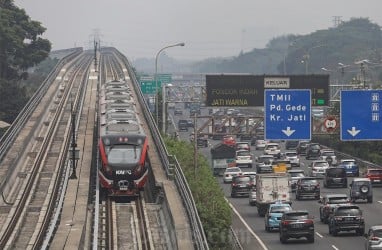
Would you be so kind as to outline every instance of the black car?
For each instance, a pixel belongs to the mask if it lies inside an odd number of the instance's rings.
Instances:
[[[309,243],[313,243],[315,239],[314,224],[313,217],[309,215],[308,211],[303,210],[299,211],[291,210],[293,211],[287,211],[282,215],[280,223],[279,235],[281,243],[285,243],[290,238],[296,238],[298,239],[302,237],[306,237]]]
[[[188,126],[189,128],[187,120],[179,120],[178,123],[178,130],[181,131],[188,131]]]
[[[320,205],[321,204],[319,209],[320,219],[321,222],[328,223],[328,220],[330,215],[333,211],[334,208],[340,204],[347,204],[349,203],[349,199],[347,195],[345,194],[325,194],[319,201]]]
[[[297,147],[299,143],[299,141],[289,140],[287,142],[286,140],[285,146],[286,150],[297,149]]]
[[[309,143],[309,141],[299,141],[298,146],[297,144],[296,152],[300,155],[305,155],[307,146]]]
[[[362,215],[362,210],[358,206],[349,204],[350,205],[340,205],[334,208],[333,213],[330,215],[328,224],[329,226],[329,234],[334,235],[332,236],[337,236],[338,232],[343,231],[350,231],[355,230],[356,234],[360,236],[364,235],[365,231],[365,223],[364,219]]]
[[[201,137],[197,138],[197,147],[208,147],[208,139],[204,137]]]
[[[346,171],[344,168],[340,167],[331,167],[327,169],[326,169],[323,182],[324,187],[331,187],[336,186],[343,187],[347,187],[347,178]]]
[[[238,196],[239,195],[243,195],[248,196],[253,185],[253,181],[250,176],[246,175],[237,175],[239,176],[235,176],[232,178],[231,189],[231,197],[233,198]]]
[[[194,128],[194,122],[191,120],[186,120],[187,122],[187,126],[190,128]]]
[[[306,159],[316,158],[314,159],[316,159],[320,157],[320,151],[321,149],[320,144],[316,143],[311,143],[307,145],[306,152]]]
[[[320,185],[318,180],[314,177],[303,177],[297,181],[296,188],[296,199],[299,200],[302,198],[313,198],[318,200],[320,197]]]

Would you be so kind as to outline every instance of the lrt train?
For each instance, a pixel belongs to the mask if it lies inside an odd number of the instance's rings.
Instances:
[[[136,100],[134,100],[130,87],[126,81],[118,80],[114,80],[103,83],[100,87],[99,98],[99,142],[100,166],[98,172],[100,187],[102,192],[106,192],[110,196],[138,196],[146,183],[150,164],[148,156],[148,140],[145,134],[136,109]]]

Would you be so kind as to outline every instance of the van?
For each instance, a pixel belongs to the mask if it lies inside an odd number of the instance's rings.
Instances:
[[[347,176],[346,171],[344,168],[340,167],[331,167],[327,169],[326,170],[324,176],[324,187],[332,187],[334,186],[347,187]]]

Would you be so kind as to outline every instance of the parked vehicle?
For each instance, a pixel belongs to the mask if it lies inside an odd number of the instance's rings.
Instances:
[[[347,187],[347,177],[345,169],[341,167],[331,167],[326,170],[323,183],[324,187],[331,187],[336,186]]]
[[[372,185],[370,179],[366,178],[354,178],[349,186],[350,186],[350,200],[353,202],[360,199],[365,200],[367,200],[368,204],[373,202],[373,196]]]
[[[321,147],[318,143],[311,143],[307,145],[306,152],[306,159],[312,159],[310,158],[318,159],[320,157]]]
[[[335,207],[341,204],[350,204],[348,196],[345,194],[325,194],[319,201],[320,205],[321,204],[319,209],[320,219],[321,222],[328,223],[328,220],[330,215],[333,211],[334,207]]]
[[[265,215],[265,229],[268,233],[274,229],[279,229],[281,218],[284,212],[291,211],[292,207],[287,203],[276,202],[275,204],[271,204]]]
[[[367,234],[364,235],[365,239],[365,250],[382,250],[382,225],[373,225],[375,226],[371,226]]]
[[[238,167],[231,167],[226,169],[223,175],[223,182],[226,183],[231,183],[234,176],[242,175],[242,170]]]
[[[328,224],[329,226],[329,234],[334,235],[332,236],[337,236],[339,231],[350,231],[355,230],[357,235],[364,236],[365,228],[365,224],[364,219],[362,215],[362,210],[358,206],[349,204],[350,205],[341,205],[337,206],[333,209],[333,213],[330,215]]]
[[[302,198],[313,198],[318,200],[320,197],[320,186],[319,182],[316,178],[312,177],[306,177],[302,178],[297,181],[296,194],[296,200],[300,200]]]
[[[264,216],[269,207],[269,205],[274,203],[278,201],[291,204],[290,195],[289,177],[286,173],[278,174],[256,174],[256,188],[257,192],[256,194],[257,200],[256,204],[258,213],[260,216]]]
[[[382,169],[377,169],[369,168],[364,176],[370,179],[372,184],[374,185],[378,184],[381,185],[382,183]]]
[[[357,163],[355,159],[342,159],[340,162],[339,167],[343,167],[345,169],[347,176],[350,176],[359,177],[359,168]]]
[[[222,175],[225,170],[230,167],[232,167],[236,165],[235,161],[236,153],[234,147],[229,146],[225,144],[220,143],[211,148],[211,154],[212,164],[213,174],[216,175]]]
[[[309,212],[304,210],[298,211],[293,210],[285,212],[281,218],[280,225],[279,233],[280,243],[286,243],[289,238],[296,238],[298,239],[302,237],[306,237],[309,243],[313,243],[315,241],[315,237],[314,224],[313,217],[309,215]]]
[[[250,192],[251,186],[251,180],[250,176],[244,175],[237,175],[239,176],[235,176],[232,178],[231,187],[231,197],[234,198],[240,195],[248,196]]]

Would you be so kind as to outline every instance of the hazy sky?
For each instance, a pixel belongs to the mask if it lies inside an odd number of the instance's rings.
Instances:
[[[256,48],[264,48],[266,44],[271,38],[286,34],[307,34],[319,29],[326,29],[334,25],[334,16],[341,16],[342,21],[347,21],[352,17],[368,17],[371,21],[382,25],[382,0],[243,0],[114,0],[16,0],[15,4],[24,9],[33,20],[40,21],[47,30],[43,35],[53,43],[53,49],[71,48],[75,46],[89,47],[94,35],[99,34],[102,45],[114,46],[131,59],[146,57],[153,58],[161,47],[185,41],[185,47],[176,47],[167,49],[166,53],[170,56],[179,59],[197,59],[222,56],[236,56],[242,50],[246,52]]]

